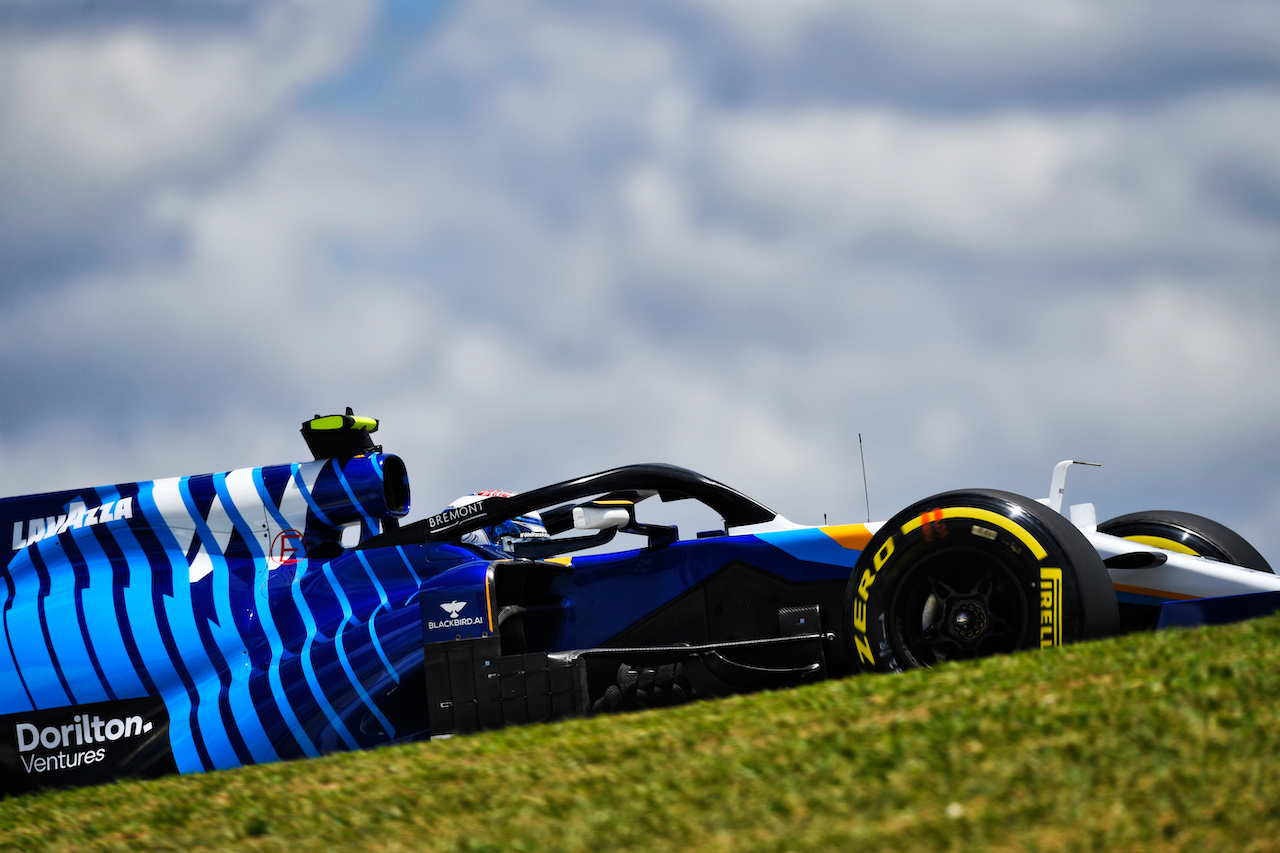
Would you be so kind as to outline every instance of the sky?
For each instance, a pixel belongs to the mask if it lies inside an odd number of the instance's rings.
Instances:
[[[899,0],[893,3],[741,0],[605,3],[240,0],[0,0],[0,495],[40,492],[307,459],[300,422],[349,407],[382,420],[377,439],[408,464],[418,518],[477,488],[527,489],[621,464],[662,460],[726,481],[797,522],[882,520],[914,500],[951,488],[988,487],[1045,497],[1053,464],[1067,458],[1103,463],[1068,476],[1067,503],[1093,501],[1100,519],[1147,508],[1202,513],[1238,530],[1280,567],[1280,17],[1275,1]]]

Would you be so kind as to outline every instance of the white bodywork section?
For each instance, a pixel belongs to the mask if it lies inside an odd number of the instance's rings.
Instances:
[[[1174,600],[1218,597],[1263,592],[1280,591],[1280,576],[1233,565],[1208,558],[1179,553],[1098,532],[1096,511],[1092,503],[1069,506],[1069,516],[1074,526],[1080,529],[1104,561],[1123,556],[1129,557],[1124,562],[1140,565],[1144,562],[1139,555],[1149,555],[1149,566],[1137,568],[1109,568],[1110,579],[1119,591]],[[1065,460],[1055,466],[1051,482],[1050,498],[1040,501],[1061,514],[1065,488],[1066,471],[1073,465],[1101,466],[1097,464]]]
[[[1112,557],[1144,553],[1153,555],[1153,561],[1164,557],[1164,563],[1149,568],[1109,569],[1112,583],[1129,588],[1124,591],[1176,599],[1217,597],[1261,592],[1280,591],[1280,577],[1270,573],[1240,567],[1207,558],[1173,552],[1087,529],[1085,535],[1104,561]]]
[[[1040,501],[1061,514],[1067,470],[1073,465],[1080,465],[1094,467],[1101,467],[1100,463],[1095,463],[1072,460],[1064,460],[1056,464],[1054,469],[1051,482],[1050,497]]]

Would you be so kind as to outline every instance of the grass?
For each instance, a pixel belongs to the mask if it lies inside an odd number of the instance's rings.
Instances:
[[[1280,850],[1280,617],[1229,626],[1141,635],[894,676],[863,677],[664,710],[530,727],[314,760],[28,796],[0,802],[0,850],[76,849],[399,850],[956,850]]]

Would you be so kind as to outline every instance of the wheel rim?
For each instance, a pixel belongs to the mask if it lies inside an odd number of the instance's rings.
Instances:
[[[1029,605],[1015,570],[1016,563],[1003,555],[972,548],[956,547],[935,552],[910,569],[891,605],[894,638],[915,666],[927,666],[943,661],[975,658],[1016,650],[1027,632]]]

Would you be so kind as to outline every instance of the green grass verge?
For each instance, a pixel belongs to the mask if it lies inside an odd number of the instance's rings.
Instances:
[[[892,676],[851,678],[800,689],[693,704],[680,708],[530,727],[314,760],[28,796],[0,802],[0,849],[189,849],[288,850],[325,848],[397,850],[911,850],[990,849],[1061,850],[1280,850],[1280,617],[1231,626],[1143,635]]]

